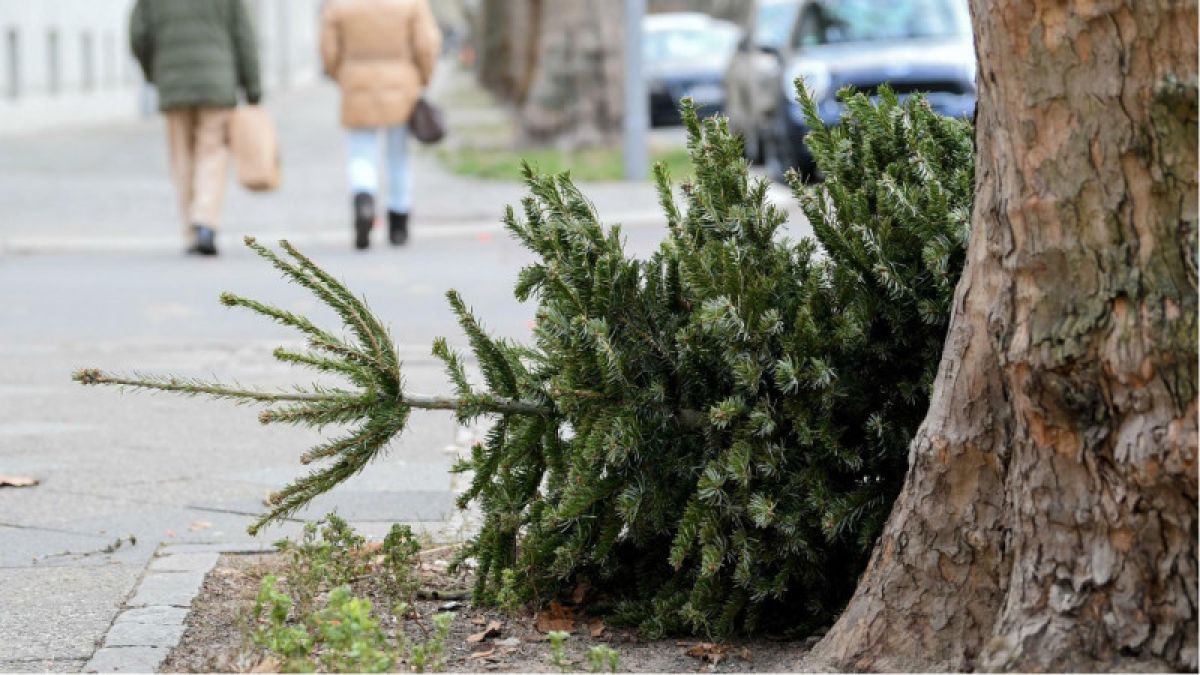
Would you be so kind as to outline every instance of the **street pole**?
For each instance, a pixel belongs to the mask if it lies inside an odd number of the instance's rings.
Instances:
[[[643,70],[643,38],[642,23],[646,8],[646,0],[625,0],[624,23],[624,84],[623,149],[624,177],[629,180],[643,180],[647,177],[649,160],[647,144],[648,126],[648,95]]]

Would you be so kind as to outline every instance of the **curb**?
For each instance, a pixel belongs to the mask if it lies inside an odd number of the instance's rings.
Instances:
[[[168,545],[160,547],[144,572],[132,597],[125,604],[106,633],[103,642],[83,668],[84,673],[128,672],[149,673],[156,672],[167,656],[178,644],[184,633],[191,604],[199,593],[205,579],[223,554],[246,554],[265,553],[275,550],[271,544],[210,544]]]
[[[125,602],[105,634],[102,642],[81,670],[85,673],[155,673],[184,636],[193,601],[199,595],[205,580],[223,554],[244,555],[270,553],[277,550],[272,543],[226,543],[162,544],[150,560],[129,600]],[[440,521],[401,520],[392,522],[408,525],[418,532],[433,536],[438,541],[459,541],[470,528],[476,513],[472,511],[455,511],[450,518]],[[452,485],[452,489],[459,494],[463,490]]]

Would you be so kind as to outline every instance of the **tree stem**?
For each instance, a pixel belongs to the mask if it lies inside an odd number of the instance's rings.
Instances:
[[[96,369],[85,369],[75,372],[73,379],[85,385],[109,385],[172,392],[188,395],[206,395],[220,398],[252,400],[267,403],[295,402],[311,403],[343,400],[347,394],[336,393],[272,392],[249,389],[238,389],[210,383],[182,380],[173,378],[160,380],[128,378],[110,375]],[[404,393],[397,399],[396,404],[418,409],[456,411],[469,406],[491,413],[548,416],[554,413],[554,409],[526,401],[500,398],[486,395],[477,395],[469,399],[411,393]],[[696,410],[680,410],[673,416],[681,426],[691,429],[703,427],[708,416]]]
[[[427,395],[412,393],[403,393],[398,403],[413,408],[431,410],[458,410],[466,406],[472,406],[484,409],[490,412],[546,416],[553,413],[553,409],[541,406],[530,402],[486,396],[477,396],[470,400],[459,399],[446,396]]]
[[[344,397],[336,393],[271,392],[249,389],[236,389],[217,384],[183,380],[173,378],[161,380],[126,378],[110,375],[96,369],[85,369],[76,372],[73,376],[74,380],[84,385],[111,385],[180,393],[190,395],[208,395],[221,398],[246,399],[264,402],[322,402],[340,400]]]

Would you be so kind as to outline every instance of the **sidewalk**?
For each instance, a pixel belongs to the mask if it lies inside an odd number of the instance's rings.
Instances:
[[[180,225],[168,173],[164,133],[160,117],[141,122],[0,138],[0,253],[41,253],[70,251],[173,250],[181,249]],[[248,233],[269,240],[287,237],[297,242],[343,243],[350,240],[350,200],[345,187],[344,134],[337,121],[338,103],[336,88],[326,82],[267,100],[279,128],[285,179],[280,190],[267,194],[252,194],[231,183],[227,196],[222,235],[226,246]],[[519,183],[460,178],[444,171],[431,153],[414,143],[414,237],[469,237],[481,232],[499,231],[504,205],[517,204],[525,192]],[[607,222],[640,224],[662,223],[655,190],[649,183],[610,182],[583,186]]]

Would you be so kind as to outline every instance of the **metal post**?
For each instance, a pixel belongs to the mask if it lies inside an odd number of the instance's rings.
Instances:
[[[624,176],[630,180],[642,180],[647,177],[649,160],[647,144],[648,126],[648,96],[643,70],[642,46],[643,38],[642,23],[646,8],[646,0],[625,0],[624,25],[624,83],[623,146]]]

